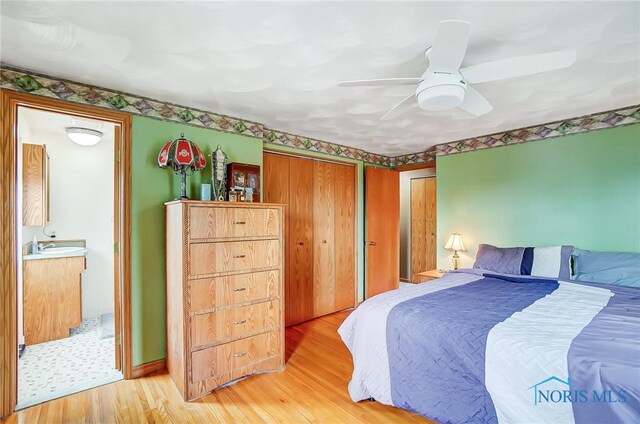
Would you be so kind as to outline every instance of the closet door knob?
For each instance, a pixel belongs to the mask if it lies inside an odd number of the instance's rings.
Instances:
[[[299,241],[297,244],[301,246],[305,245],[304,244],[303,242]]]
[[[323,240],[322,243],[325,244],[327,243],[327,240]]]

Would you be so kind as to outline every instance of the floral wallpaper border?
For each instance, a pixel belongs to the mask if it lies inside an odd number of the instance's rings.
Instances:
[[[25,92],[36,95],[126,112],[162,120],[201,127],[263,139],[264,143],[283,145],[309,151],[323,153],[346,158],[361,160],[372,164],[390,166],[392,158],[337,144],[282,132],[266,128],[263,124],[197,109],[90,85],[47,76],[2,65],[0,69],[0,88]]]
[[[498,133],[440,144],[435,146],[424,152],[393,157],[392,162],[393,166],[401,166],[434,161],[437,156],[441,156],[522,143],[553,138],[573,134],[640,123],[640,104],[628,107],[584,116],[575,118]]]
[[[262,139],[265,144],[283,145],[306,151],[322,153],[384,166],[401,166],[433,162],[440,156],[552,138],[573,134],[640,123],[640,105],[633,106],[545,124],[440,144],[422,152],[393,157],[372,153],[338,144],[278,131],[274,129],[267,128],[263,124],[175,104],[39,74],[2,65],[0,69],[0,87],[7,89],[130,113],[167,121],[207,128]]]

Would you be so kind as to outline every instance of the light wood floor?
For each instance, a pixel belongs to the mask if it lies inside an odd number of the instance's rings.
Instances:
[[[7,423],[138,423],[262,423],[382,423],[386,422],[427,423],[431,422],[419,416],[396,408],[369,401],[353,403],[348,396],[347,387],[352,371],[351,356],[335,331],[349,313],[342,312],[324,317],[286,329],[287,364],[284,371],[255,376],[213,393],[194,402],[184,403],[167,374],[160,374],[134,380],[122,381],[52,401],[17,412],[8,418]]]

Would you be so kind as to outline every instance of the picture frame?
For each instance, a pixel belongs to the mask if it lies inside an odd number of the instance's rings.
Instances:
[[[256,165],[232,162],[227,165],[227,173],[228,177],[227,190],[230,192],[236,189],[244,191],[247,188],[251,188],[252,198],[245,201],[260,202],[260,166]]]

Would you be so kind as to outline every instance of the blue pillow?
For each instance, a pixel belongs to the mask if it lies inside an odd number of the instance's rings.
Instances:
[[[640,253],[610,252],[596,252],[578,249],[574,249],[572,254],[573,260],[574,279],[581,281],[623,286],[634,287],[640,287]]]
[[[478,250],[473,268],[496,272],[499,273],[515,275],[522,275],[521,270],[525,248],[521,247],[500,248],[487,244],[480,244]]]
[[[570,280],[570,259],[573,246],[527,247],[518,247],[500,248],[486,244],[480,244],[473,268],[511,275],[528,275],[565,280]]]

